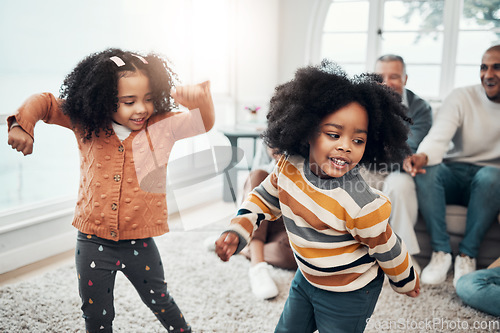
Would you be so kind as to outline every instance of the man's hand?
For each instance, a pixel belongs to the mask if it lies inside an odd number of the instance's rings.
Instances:
[[[171,95],[177,103],[185,107],[190,110],[199,109],[203,120],[204,127],[207,132],[213,127],[215,120],[214,106],[210,89],[210,81],[206,81],[195,85],[179,86],[175,88]]]
[[[18,150],[16,151],[22,152],[25,156],[31,154],[33,151],[33,143],[34,141],[32,137],[19,126],[15,126],[10,129],[8,136],[8,143],[12,148]]]
[[[223,233],[215,243],[216,247],[215,251],[220,258],[220,259],[224,261],[228,261],[231,256],[233,255],[237,248],[239,243],[239,237],[233,232],[227,232]]]
[[[417,153],[419,154],[414,154],[406,158],[403,162],[403,169],[413,177],[414,177],[418,174],[426,174],[426,170],[422,168],[427,165],[428,159],[427,155],[424,153]]]

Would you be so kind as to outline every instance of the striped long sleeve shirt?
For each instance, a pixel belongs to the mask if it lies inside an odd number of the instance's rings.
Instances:
[[[307,280],[313,285],[321,289],[338,292],[345,292],[360,289],[375,279],[380,267],[389,278],[393,289],[402,293],[412,291],[418,283],[411,261],[405,246],[401,240],[392,230],[388,222],[391,206],[389,199],[380,192],[368,186],[359,174],[357,167],[339,178],[323,179],[319,178],[311,172],[308,161],[299,156],[281,157],[274,170],[260,185],[251,192],[227,230],[238,233],[240,241],[237,251],[238,253],[249,241],[262,220],[274,220],[283,216],[290,243],[299,268]]]

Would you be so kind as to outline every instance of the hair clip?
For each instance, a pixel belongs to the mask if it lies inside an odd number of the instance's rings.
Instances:
[[[110,57],[110,60],[114,62],[118,67],[121,67],[125,65],[125,63],[122,59],[117,56],[112,56],[114,57]]]
[[[145,59],[141,56],[133,54],[130,54],[133,56],[141,60],[144,64],[148,64],[147,60]]]

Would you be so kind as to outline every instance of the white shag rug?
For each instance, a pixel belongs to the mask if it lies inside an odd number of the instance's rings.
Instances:
[[[213,230],[195,230],[191,231],[175,231],[156,239],[164,263],[169,290],[195,332],[241,332],[258,333],[273,332],[285,302],[294,272],[278,269],[272,269],[272,275],[281,293],[276,299],[265,301],[254,298],[250,290],[248,275],[249,261],[242,256],[236,256],[226,263],[220,261],[216,254],[205,249],[204,240],[215,234]],[[84,321],[81,314],[74,263],[66,265],[28,280],[0,287],[0,332],[66,332],[84,332]],[[500,318],[490,316],[464,305],[453,290],[451,273],[445,285],[437,287],[423,287],[419,298],[414,299],[395,293],[386,282],[373,315],[365,332],[498,332]],[[162,326],[141,300],[131,285],[122,274],[118,274],[115,290],[116,317],[114,323],[114,332],[166,332]]]

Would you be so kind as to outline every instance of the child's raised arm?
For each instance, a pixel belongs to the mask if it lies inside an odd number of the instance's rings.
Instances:
[[[51,93],[42,93],[33,95],[24,102],[14,115],[8,116],[7,121],[9,127],[8,144],[14,149],[21,152],[25,155],[31,154],[33,150],[34,136],[34,128],[36,123],[40,120],[50,124],[57,124],[71,129],[71,125],[69,117],[63,114],[60,105],[62,100],[55,98]]]
[[[8,143],[12,148],[18,150],[16,151],[22,152],[25,156],[31,154],[33,150],[33,144],[34,140],[30,135],[19,126],[15,126],[10,129],[8,136]]]
[[[203,122],[206,132],[207,132],[213,127],[215,120],[215,113],[210,88],[210,81],[206,81],[199,84],[194,85],[180,86],[176,87],[175,91],[172,92],[172,96],[176,102],[191,110],[198,108],[200,111]]]

